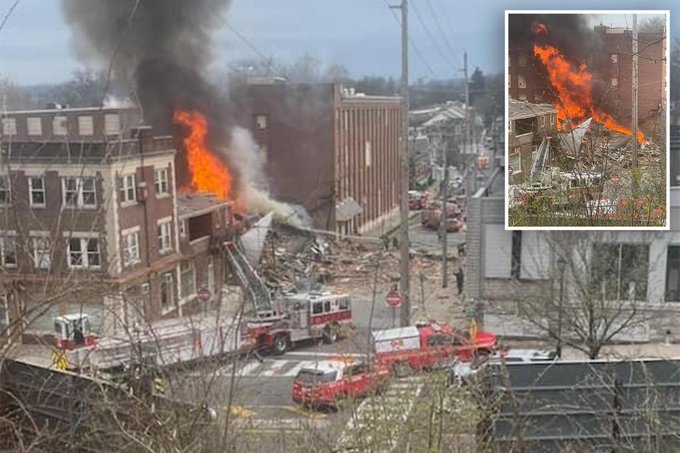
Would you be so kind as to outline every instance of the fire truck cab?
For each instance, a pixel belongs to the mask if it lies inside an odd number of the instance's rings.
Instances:
[[[278,301],[279,317],[269,321],[265,319],[259,322],[259,326],[251,326],[251,330],[257,338],[258,346],[272,349],[275,354],[283,354],[292,345],[299,342],[321,338],[325,343],[334,343],[341,335],[342,327],[351,324],[352,316],[351,302],[348,294],[337,294],[323,291],[311,291],[299,293],[287,293]]]
[[[88,314],[77,313],[56,317],[54,319],[54,334],[56,345],[59,349],[68,350],[76,349],[81,347],[94,346],[96,343],[96,337],[91,331],[91,327]]]

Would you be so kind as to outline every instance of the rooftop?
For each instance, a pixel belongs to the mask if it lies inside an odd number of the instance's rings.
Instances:
[[[231,202],[229,201],[217,199],[214,195],[205,193],[192,193],[190,194],[182,194],[177,196],[177,206],[179,218],[187,218],[199,216],[213,211],[222,207],[230,206]]]
[[[119,139],[111,141],[81,142],[19,142],[15,143],[5,142],[0,147],[0,153],[9,156],[8,160],[13,163],[31,163],[67,165],[84,164],[98,165],[111,163],[140,156],[140,141],[136,139]],[[152,139],[144,142],[143,152],[145,156],[167,153],[175,153],[173,137],[155,137]]]
[[[509,119],[512,120],[531,118],[551,113],[555,114],[558,112],[552,104],[536,104],[525,101],[521,101],[513,99],[509,99],[508,109]]]

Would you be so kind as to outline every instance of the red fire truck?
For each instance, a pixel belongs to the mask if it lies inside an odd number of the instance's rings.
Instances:
[[[309,340],[320,339],[327,343],[333,343],[338,340],[344,329],[351,326],[352,314],[351,302],[348,294],[337,294],[319,291],[310,291],[285,295],[277,302],[278,310],[270,317],[261,316],[249,323],[250,332],[260,349],[270,349],[277,354],[283,354],[289,347],[301,342]]]
[[[293,400],[301,404],[315,406],[335,406],[339,401],[349,398],[360,398],[379,391],[384,386],[390,375],[390,370],[386,367],[379,365],[370,365],[364,361],[339,359],[317,362],[316,366],[301,369],[293,381],[292,392]]]
[[[404,376],[415,370],[430,369],[443,364],[455,357],[462,361],[470,361],[478,354],[488,354],[494,351],[497,345],[497,339],[494,334],[474,329],[474,337],[470,338],[470,333],[462,333],[450,326],[433,322],[429,322],[413,326],[376,331],[372,333],[375,362],[390,369],[398,376]]]

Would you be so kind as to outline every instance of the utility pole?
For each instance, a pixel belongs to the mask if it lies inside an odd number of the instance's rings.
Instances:
[[[636,179],[636,172],[638,168],[638,142],[637,138],[638,132],[638,39],[637,18],[637,14],[633,14],[632,47],[632,133],[632,169],[633,175],[632,180],[633,198],[637,198],[638,187],[638,183]]]
[[[444,174],[443,180],[443,184],[441,188],[442,206],[440,222],[440,236],[442,243],[442,288],[447,288],[448,284],[447,265],[447,231],[446,227],[447,213],[448,185],[449,178],[448,171],[447,140],[444,139],[444,134],[442,134],[442,162]]]
[[[468,147],[471,143],[470,136],[469,113],[469,96],[468,75],[467,52],[466,50],[464,53],[464,68],[463,66],[464,80],[465,106],[464,137],[464,146],[465,158],[467,166],[466,172],[467,176],[466,187],[466,211],[474,188],[474,176],[473,172],[474,158],[468,155]]]
[[[402,108],[401,152],[400,190],[400,226],[399,230],[400,260],[400,285],[399,289],[402,299],[400,318],[401,326],[410,326],[411,309],[410,290],[410,260],[409,251],[410,247],[409,234],[409,210],[408,201],[409,179],[408,124],[409,102],[408,29],[408,0],[402,0],[401,5],[396,7],[401,10],[402,26],[401,34],[402,60],[401,88]]]

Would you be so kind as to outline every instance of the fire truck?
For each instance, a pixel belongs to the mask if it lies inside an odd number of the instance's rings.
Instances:
[[[326,343],[334,343],[351,324],[352,318],[352,310],[350,298],[347,294],[337,294],[324,291],[306,291],[301,293],[291,292],[283,295],[277,302],[277,310],[270,316],[262,316],[249,322],[249,328],[251,335],[255,340],[258,348],[271,350],[277,354],[284,354],[291,346],[304,341],[321,339]]]
[[[461,361],[470,361],[478,354],[489,354],[496,350],[497,339],[494,334],[474,329],[473,336],[469,333],[462,333],[450,326],[433,322],[429,322],[406,327],[381,330],[372,332],[373,347],[376,363],[386,367],[393,371],[398,376],[404,376],[409,374],[413,371],[436,368],[447,363],[452,359],[456,358]]]
[[[327,406],[336,406],[341,400],[349,398],[361,398],[381,390],[386,383],[390,376],[390,369],[380,365],[372,365],[364,361],[340,359],[317,362],[314,366],[301,369],[294,379],[292,387],[292,397],[295,402],[316,407]]]

